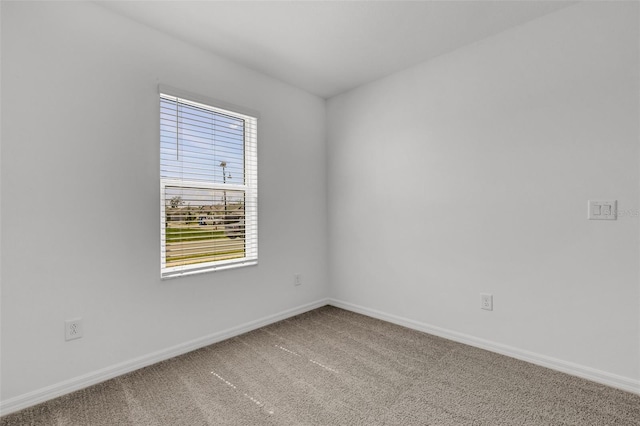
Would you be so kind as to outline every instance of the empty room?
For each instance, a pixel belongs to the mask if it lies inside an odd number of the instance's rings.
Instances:
[[[0,425],[640,425],[640,2],[634,1],[0,1]]]

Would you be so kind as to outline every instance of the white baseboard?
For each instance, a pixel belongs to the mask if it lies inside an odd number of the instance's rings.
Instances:
[[[322,299],[317,301],[284,311],[209,335],[133,359],[37,390],[0,402],[0,415],[5,415],[28,407],[110,379],[165,360],[239,335],[311,310],[327,305],[329,299]]]
[[[222,341],[276,322],[329,304],[333,306],[386,321],[420,331],[508,356],[630,392],[640,394],[640,381],[569,362],[519,349],[405,318],[335,299],[323,299],[284,311],[209,335],[99,370],[0,402],[0,415],[5,415],[28,407],[87,387],[208,345]]]
[[[640,381],[558,359],[490,341],[405,318],[335,299],[329,299],[328,304],[340,308],[372,317],[437,336],[511,357],[589,380],[636,394],[640,394]]]

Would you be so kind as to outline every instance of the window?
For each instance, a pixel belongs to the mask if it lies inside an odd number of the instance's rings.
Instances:
[[[193,95],[182,96],[175,91],[160,87],[161,245],[161,277],[165,278],[241,266],[257,264],[257,115],[237,112],[238,108],[222,109],[220,103],[208,101]]]

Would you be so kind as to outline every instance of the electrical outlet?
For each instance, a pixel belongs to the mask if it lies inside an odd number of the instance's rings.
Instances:
[[[492,311],[493,309],[493,298],[492,294],[482,294],[481,292],[481,309],[486,310]]]
[[[82,319],[77,317],[76,319],[66,320],[65,323],[65,340],[68,341],[81,338],[83,336]]]
[[[294,286],[300,286],[302,283],[302,276],[299,274],[294,274]]]

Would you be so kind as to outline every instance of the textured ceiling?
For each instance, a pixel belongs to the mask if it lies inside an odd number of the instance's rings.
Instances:
[[[574,2],[552,1],[116,1],[99,2],[101,6],[231,60],[322,97],[327,98],[456,49],[567,6]]]

